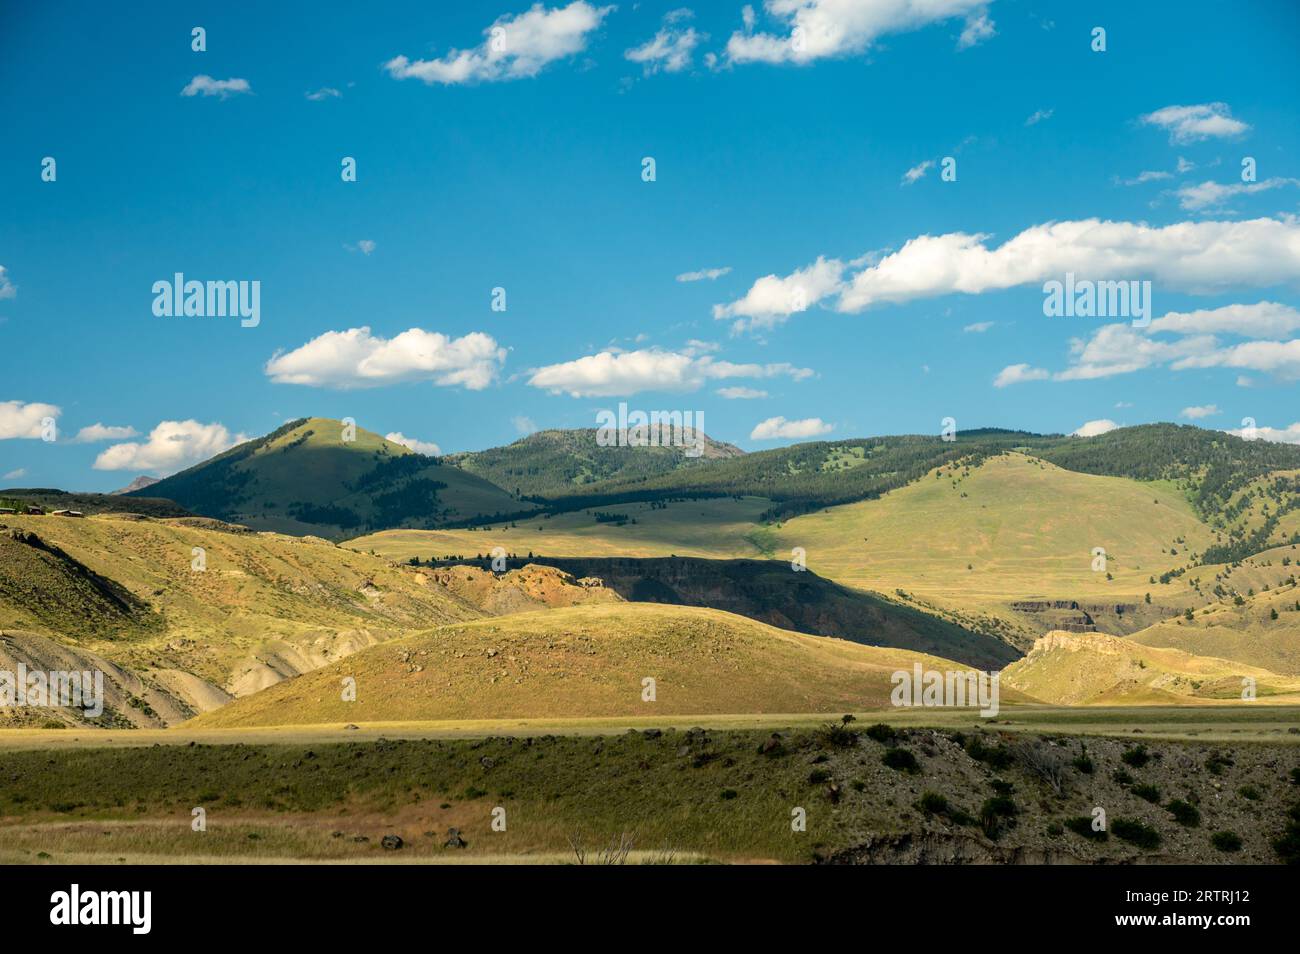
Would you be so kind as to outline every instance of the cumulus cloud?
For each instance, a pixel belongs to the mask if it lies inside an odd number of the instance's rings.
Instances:
[[[17,289],[8,278],[6,267],[0,265],[0,300],[15,298]]]
[[[328,99],[341,97],[341,93],[337,88],[323,87],[314,91],[305,93],[305,97],[311,101],[322,101]]]
[[[833,426],[818,418],[811,418],[795,420],[787,420],[783,415],[766,419],[755,426],[750,435],[751,440],[796,439],[808,438],[827,434],[833,430]]]
[[[1179,414],[1187,419],[1198,420],[1217,415],[1221,412],[1218,406],[1214,404],[1184,407]]]
[[[754,32],[755,18],[750,7],[745,7],[744,30],[733,33],[726,46],[726,59],[732,63],[806,64],[822,59],[864,53],[882,36],[910,31],[955,18],[967,18],[959,46],[973,45],[993,33],[993,25],[984,14],[990,0],[793,0],[766,0],[765,9],[780,25],[780,33]]]
[[[427,84],[456,84],[513,80],[535,76],[551,63],[585,51],[589,37],[614,7],[596,7],[582,0],[576,0],[566,6],[548,9],[538,2],[525,12],[514,16],[503,14],[482,32],[486,38],[478,47],[466,50],[453,49],[443,58],[411,61],[404,55],[396,56],[384,65],[389,75],[397,79],[417,78]]]
[[[981,333],[985,332],[994,326],[996,322],[990,321],[984,321],[965,325],[962,331],[966,333]]]
[[[74,439],[75,443],[93,443],[108,440],[123,440],[138,436],[138,432],[131,426],[113,426],[98,423],[81,428]]]
[[[1091,437],[1101,435],[1113,430],[1119,426],[1114,421],[1107,419],[1101,419],[1086,422],[1072,432],[1072,436],[1085,437]]]
[[[711,281],[724,276],[732,271],[731,266],[725,267],[704,269],[696,271],[685,272],[676,276],[676,281],[685,283],[706,280]]]
[[[187,97],[199,95],[206,97],[215,96],[224,100],[231,95],[251,93],[251,87],[247,80],[240,78],[234,78],[219,80],[205,74],[197,75],[183,88],[181,95]]]
[[[403,446],[419,454],[436,457],[441,455],[440,447],[436,443],[428,442],[406,436],[400,432],[391,432],[385,435],[386,440]]]
[[[1026,363],[1018,363],[1006,367],[995,377],[994,387],[1001,388],[1013,384],[1050,378],[1050,372],[1041,368],[1033,367]]]
[[[454,340],[440,333],[412,328],[390,339],[372,335],[369,326],[328,332],[287,353],[278,353],[267,362],[265,372],[274,382],[349,389],[380,386],[409,381],[428,380],[439,386],[462,386],[472,390],[481,390],[492,384],[505,359],[505,350],[489,335],[475,331]]]
[[[1229,429],[1224,432],[1248,439],[1260,439],[1274,442],[1300,444],[1300,422],[1296,422],[1284,428],[1276,428],[1264,426],[1258,426],[1248,433],[1245,429]]]
[[[129,470],[154,471],[164,475],[170,474],[207,459],[249,439],[245,434],[232,435],[221,423],[203,423],[190,419],[182,421],[161,421],[150,433],[147,441],[115,444],[99,454],[93,465],[96,470]]]
[[[1177,105],[1165,107],[1140,117],[1140,122],[1161,128],[1169,132],[1171,143],[1180,144],[1194,142],[1212,138],[1230,138],[1238,136],[1251,129],[1248,124],[1231,117],[1229,106],[1223,102],[1185,106]]]
[[[1172,178],[1172,173],[1160,170],[1144,170],[1134,177],[1126,179],[1116,179],[1118,183],[1125,186],[1133,186],[1145,184],[1154,181],[1162,181]]]
[[[759,399],[768,397],[768,391],[741,386],[731,386],[717,389],[716,393],[725,399],[732,400],[736,400]]]
[[[699,43],[708,37],[688,26],[683,28],[679,24],[693,15],[689,9],[679,9],[666,14],[662,28],[654,36],[639,46],[626,50],[624,55],[627,60],[641,64],[646,75],[651,75],[661,70],[669,73],[682,71],[691,65],[693,52]]]
[[[602,397],[625,396],[644,391],[667,391],[684,392],[697,390],[709,381],[742,378],[766,378],[786,376],[801,381],[815,373],[809,369],[796,367],[788,363],[740,364],[718,360],[712,356],[649,349],[624,352],[606,351],[565,362],[534,369],[528,381],[529,385],[555,393],[566,393],[573,397]]]
[[[12,400],[0,403],[0,439],[41,439],[44,420],[48,418],[57,419],[61,413],[61,408],[53,404]]]
[[[783,279],[771,274],[757,280],[740,300],[713,307],[715,317],[749,318],[737,323],[739,331],[748,326],[772,326],[824,299],[838,297],[833,306],[840,312],[855,313],[871,307],[957,293],[980,294],[1057,279],[1072,271],[1078,279],[1152,279],[1168,291],[1209,294],[1240,286],[1266,287],[1294,283],[1300,272],[1300,218],[1287,216],[1236,221],[1189,221],[1156,228],[1143,223],[1093,219],[1045,223],[1029,227],[998,246],[990,246],[988,234],[956,233],[916,236],[900,249],[882,257],[870,256],[847,263],[823,258]]]
[[[1288,380],[1300,380],[1300,338],[1287,341],[1253,341],[1190,355],[1175,362],[1172,367],[1176,370],[1219,367],[1266,372]]]
[[[792,314],[801,312],[839,289],[846,264],[838,260],[819,257],[814,263],[783,278],[772,273],[757,280],[743,298],[731,303],[715,305],[712,312],[715,319],[734,319],[732,327],[736,332],[758,328],[770,328],[784,321]]]
[[[1037,110],[1026,119],[1025,126],[1032,126],[1051,118],[1054,113],[1054,108]]]
[[[366,239],[362,239],[354,245],[348,244],[343,245],[346,251],[353,252],[359,252],[368,257],[377,248],[377,244],[372,240]]]
[[[1251,338],[1266,338],[1285,334],[1300,329],[1300,312],[1291,306],[1268,301],[1252,304],[1233,304],[1211,309],[1196,310],[1189,312],[1170,312],[1154,320],[1147,329],[1148,333],[1169,332],[1186,335],[1196,333],[1228,333]]]
[[[1185,186],[1175,191],[1181,207],[1186,210],[1195,211],[1209,209],[1219,209],[1230,199],[1243,195],[1250,195],[1275,189],[1286,186],[1300,186],[1300,179],[1279,177],[1275,177],[1257,182],[1242,182],[1222,184],[1211,181]]]

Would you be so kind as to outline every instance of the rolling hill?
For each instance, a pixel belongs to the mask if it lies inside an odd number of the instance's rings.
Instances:
[[[446,456],[443,460],[509,490],[518,496],[542,498],[561,497],[593,485],[617,480],[635,482],[712,461],[741,457],[745,453],[735,446],[704,437],[701,453],[694,457],[686,456],[681,448],[670,446],[671,434],[657,427],[654,433],[647,433],[647,439],[664,446],[629,446],[601,447],[598,442],[596,429],[552,430],[539,431],[504,447]]]
[[[917,664],[946,671],[966,668],[949,661],[904,650],[875,648],[839,640],[792,633],[717,610],[648,604],[625,603],[550,610],[436,628],[362,651],[338,663],[275,686],[193,720],[191,728],[401,721],[602,717],[733,713],[844,712],[888,705],[892,672]],[[343,701],[340,689],[346,676],[356,680],[356,701]],[[642,701],[644,679],[655,680],[655,701]]]
[[[119,499],[130,500],[141,494],[173,500],[194,513],[256,528],[300,535],[343,536],[380,528],[436,526],[532,509],[493,484],[462,469],[447,465],[358,427],[354,439],[344,441],[344,423],[321,418],[291,421],[272,433],[237,446],[202,463]]]
[[[1129,640],[1096,633],[1077,634],[1054,632],[1038,640],[1028,655],[1003,670],[1002,684],[1054,705],[1181,705],[1242,704],[1243,678],[1253,678],[1259,703],[1295,705],[1300,699],[1300,678],[1284,676],[1237,662],[1170,649],[1137,645]]]

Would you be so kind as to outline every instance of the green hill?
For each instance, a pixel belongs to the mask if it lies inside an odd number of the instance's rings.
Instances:
[[[171,499],[192,512],[261,529],[335,537],[394,527],[431,527],[532,509],[492,483],[464,470],[415,452],[358,427],[352,441],[343,441],[344,426],[340,421],[313,418],[291,421],[270,434],[248,442],[121,499],[129,500],[141,495]]]
[[[684,455],[682,448],[671,446],[599,446],[596,429],[542,430],[504,447],[446,456],[443,460],[524,497],[555,498],[578,492],[583,488],[611,481],[635,482],[716,461],[744,456],[744,452],[733,445],[719,442],[705,436],[701,453],[694,457]],[[666,432],[662,444],[669,444]]]

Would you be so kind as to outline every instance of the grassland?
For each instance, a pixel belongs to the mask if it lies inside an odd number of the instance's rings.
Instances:
[[[962,669],[958,664],[922,654],[794,633],[716,610],[642,603],[628,603],[561,608],[448,626],[381,644],[197,718],[194,728],[350,722],[502,718],[541,719],[691,715],[698,714],[837,713],[888,704],[892,672],[918,664],[939,670]],[[345,701],[340,689],[345,678],[355,679],[356,699]],[[646,678],[654,679],[655,697],[651,702],[642,696]]]
[[[610,844],[629,843],[642,853],[632,861],[800,862],[838,860],[884,863],[993,862],[1276,861],[1270,842],[1284,828],[1284,812],[1298,794],[1287,773],[1300,762],[1297,746],[1046,739],[984,728],[959,732],[908,727],[891,734],[800,729],[772,732],[671,728],[600,736],[546,736],[66,749],[53,761],[45,751],[5,751],[6,771],[0,778],[0,859],[19,862],[82,863],[161,858],[198,860],[425,861],[575,860],[574,843],[592,860]],[[1111,820],[1136,820],[1156,834],[1154,843],[1139,847],[1112,836],[1102,842],[1070,832],[1063,823],[1089,814],[1104,805]],[[1178,799],[1200,806],[1196,825],[1180,825],[1166,805]],[[1239,834],[1242,849],[1226,855],[1211,846],[1210,834],[1221,829]],[[1043,754],[1063,764],[1059,793],[1036,768]],[[195,808],[205,811],[206,831],[192,828]],[[400,849],[382,848],[384,835],[402,838]],[[454,827],[465,846],[445,846]],[[804,831],[790,823],[800,811],[807,817]]]

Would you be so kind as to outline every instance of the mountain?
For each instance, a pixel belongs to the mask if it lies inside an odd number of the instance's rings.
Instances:
[[[681,446],[673,446],[669,427],[660,426],[646,431],[647,446],[600,446],[597,429],[549,430],[537,432],[504,447],[448,456],[443,460],[524,497],[556,498],[608,481],[639,481],[699,465],[704,462],[729,459],[744,456],[744,452],[733,445],[716,441],[704,434],[699,454],[688,457]]]
[[[110,492],[112,495],[121,495],[143,490],[155,484],[159,483],[159,478],[155,478],[147,475],[139,475],[126,486],[120,489]]]
[[[342,422],[323,418],[293,420],[266,436],[247,442],[148,487],[148,495],[167,497],[198,514],[257,528],[300,535],[351,536],[373,529],[400,527],[432,527],[533,509],[493,484],[462,469],[417,453],[357,426],[353,440]],[[135,498],[144,492],[136,490],[126,496]]]
[[[904,650],[870,647],[834,639],[796,634],[718,610],[639,603],[615,603],[519,614],[494,620],[444,626],[361,651],[345,660],[235,702],[189,723],[194,728],[401,721],[603,717],[812,712],[835,714],[888,704],[892,673],[915,665],[946,671],[965,669],[957,663]],[[343,702],[337,688],[348,675],[356,679],[356,701]],[[654,701],[642,698],[647,677],[654,679]],[[1003,700],[1025,699],[1013,692]]]

